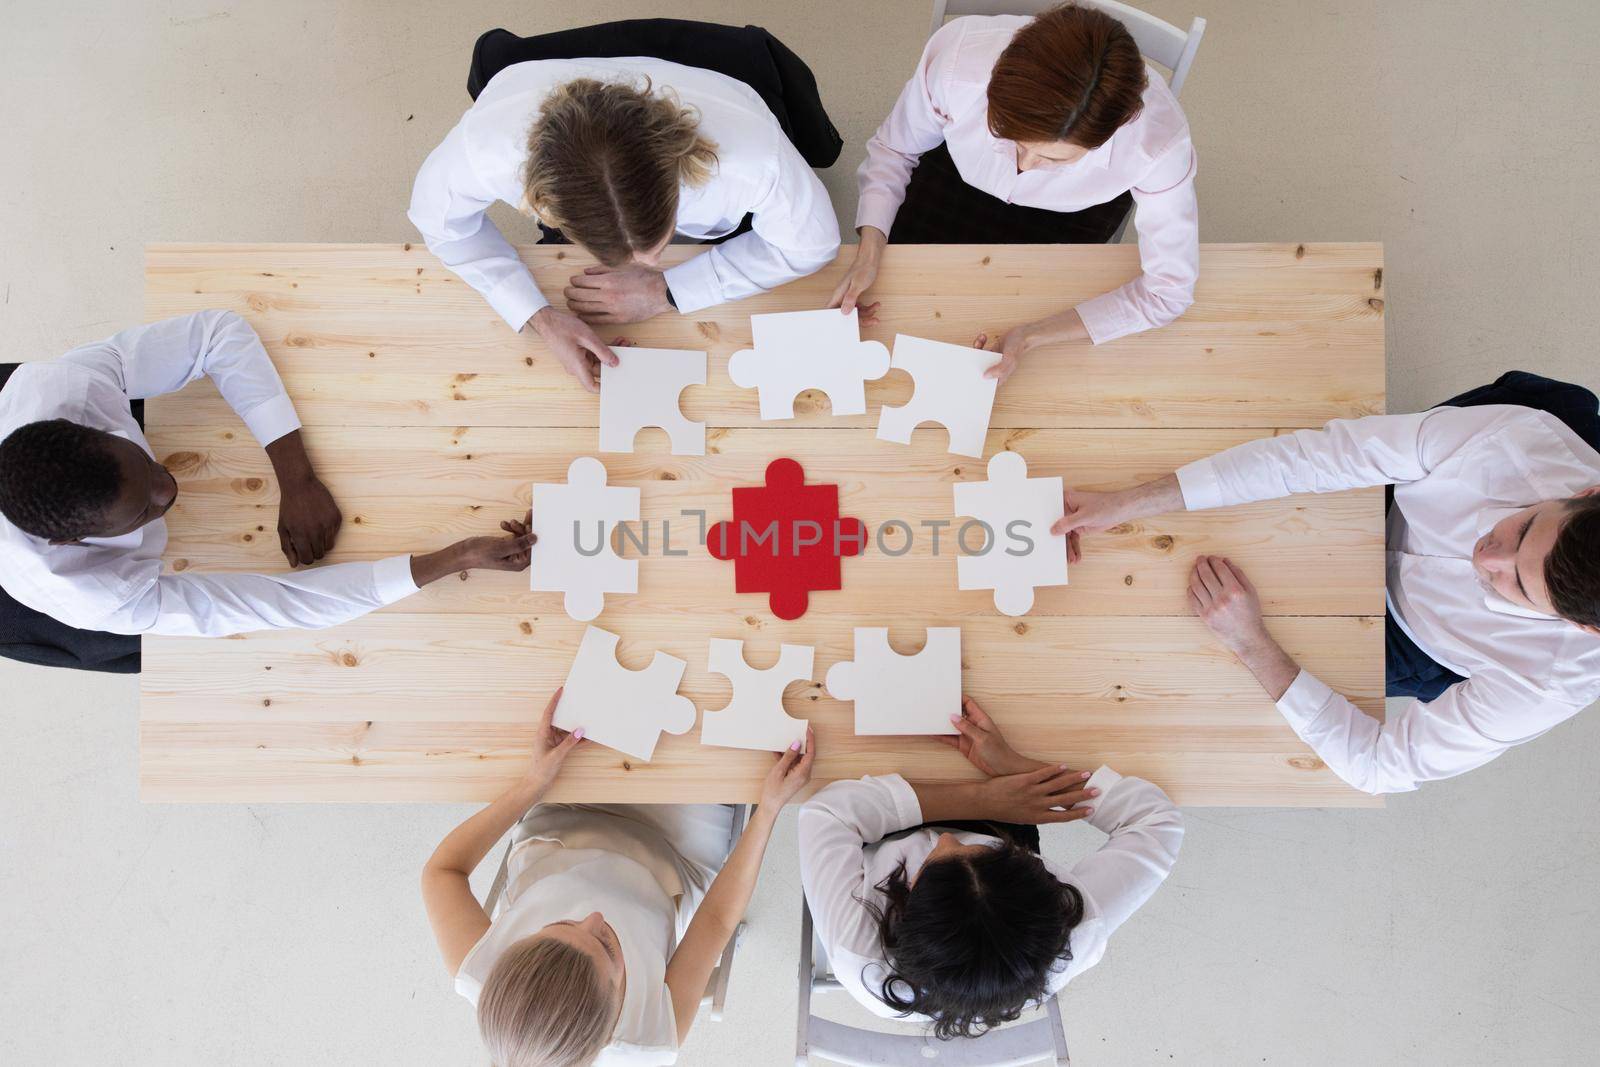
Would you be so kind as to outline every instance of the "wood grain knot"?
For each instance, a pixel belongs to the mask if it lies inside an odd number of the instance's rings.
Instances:
[[[173,561],[172,567],[175,572],[180,572],[187,569],[189,565],[189,560],[180,558]]]
[[[1164,552],[1172,549],[1174,545],[1174,538],[1170,535],[1163,534],[1153,538],[1151,543],[1157,549]]]
[[[265,484],[262,478],[252,477],[244,480],[243,486],[246,491],[254,493],[260,491]]]
[[[272,703],[270,699],[262,699],[262,707],[270,707]]]
[[[662,471],[659,475],[659,480],[666,481],[670,481],[677,480],[677,476],[674,472],[668,471]]]
[[[625,760],[621,762],[621,766],[624,771],[631,771],[633,768],[631,762]]]
[[[1134,576],[1130,574],[1124,576],[1124,582],[1125,586],[1132,586],[1134,583]]]
[[[362,524],[363,520],[361,516],[356,516],[352,518],[352,522],[354,525],[358,525]]]
[[[1288,764],[1297,769],[1309,771],[1317,771],[1322,769],[1326,766],[1321,760],[1313,756],[1293,756],[1288,759]]]
[[[1367,304],[1373,311],[1382,312],[1384,308],[1384,302],[1381,298],[1368,298]]]
[[[350,761],[353,766],[361,766],[362,761],[359,755],[351,754]]]
[[[270,306],[270,302],[264,297],[258,294],[250,294],[246,300],[247,305],[252,311],[260,313],[269,310]]]
[[[747,625],[759,628],[760,626],[760,621],[756,616],[747,615],[744,620]]]
[[[710,321],[696,321],[696,330],[707,340],[716,341],[720,340],[720,327],[716,322]]]
[[[197,470],[202,464],[203,458],[200,453],[192,451],[180,451],[168,455],[163,461],[163,465],[171,472],[175,474],[186,474]]]
[[[519,623],[519,628],[522,634],[527,635],[531,635],[533,632],[533,628],[531,624],[525,620]]]
[[[1027,623],[1022,622],[1018,622],[1013,628],[1014,632],[1019,636],[1027,635],[1028,629]]]
[[[464,570],[459,573],[459,581],[465,582],[469,580],[471,572]]]
[[[1296,246],[1295,255],[1295,259],[1299,260],[1303,259],[1306,253],[1306,249],[1304,244],[1300,244]]]
[[[359,661],[355,655],[349,652],[345,652],[339,657],[339,661],[343,666],[352,668],[359,666]]]
[[[985,255],[981,260],[981,265],[986,266],[991,264],[992,260],[991,256]]]
[[[300,348],[301,347],[311,347],[313,344],[313,339],[305,335],[291,333],[285,336],[284,344],[288,347]]]
[[[533,357],[525,357],[524,360],[525,365],[530,367],[534,365],[534,361]]]
[[[1379,267],[1374,269],[1373,280],[1373,286],[1374,290],[1381,290],[1383,282],[1383,268]]]
[[[407,242],[403,244],[403,251],[409,252],[412,248],[411,243]]]
[[[249,533],[243,535],[242,540],[246,543],[253,543],[254,535]]]

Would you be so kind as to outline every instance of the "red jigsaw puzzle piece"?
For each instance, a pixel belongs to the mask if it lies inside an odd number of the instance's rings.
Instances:
[[[841,556],[859,555],[865,546],[866,527],[858,518],[840,518],[837,484],[805,485],[803,468],[793,459],[781,458],[768,464],[765,487],[739,487],[732,489],[734,520],[717,523],[708,530],[707,548],[715,558],[734,561],[737,593],[767,592],[773,615],[788,620],[799,618],[807,609],[810,591],[842,589]]]

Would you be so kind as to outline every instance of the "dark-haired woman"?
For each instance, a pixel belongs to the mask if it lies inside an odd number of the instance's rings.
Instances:
[[[1024,355],[1045,344],[1088,341],[1097,344],[1172,322],[1190,306],[1198,270],[1198,214],[1194,184],[1196,161],[1185,116],[1162,76],[1148,68],[1124,25],[1099,10],[1067,4],[1030,19],[1018,16],[976,16],[954,19],[932,36],[893,110],[867,145],[867,156],[859,170],[858,252],[830,304],[850,311],[875,282],[884,243],[1101,243],[1111,239],[1133,206],[1143,273],[1132,281],[1045,318],[1010,327],[1001,343],[1002,360],[990,373],[1004,381]],[[871,322],[879,305],[861,303],[862,320]]]
[[[1183,833],[1180,814],[1160,788],[1102,767],[1090,774],[1018,755],[977,703],[968,699],[955,738],[943,738],[989,777],[980,783],[911,784],[896,774],[834,783],[819,792],[800,810],[799,835],[802,881],[816,932],[838,981],[863,1005],[880,1016],[931,1022],[937,1037],[971,1036],[1018,1016],[1100,960],[1110,935],[1160,887],[1176,860]],[[1099,850],[1070,867],[1040,857],[1037,823],[1081,820],[1110,835]]]

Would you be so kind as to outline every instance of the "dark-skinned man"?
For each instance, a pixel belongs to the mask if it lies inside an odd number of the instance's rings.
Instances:
[[[0,392],[0,585],[20,605],[87,632],[216,636],[261,629],[327,627],[404,598],[445,575],[472,568],[517,571],[528,567],[532,538],[524,520],[501,523],[506,535],[469,538],[436,552],[272,574],[161,574],[166,532],[163,517],[177,499],[177,481],[155,458],[129,408],[129,401],[175,391],[207,375],[268,453],[280,488],[279,542],[291,566],[313,564],[333,548],[342,514],[308,460],[296,413],[260,340],[244,320],[229,311],[207,311],[126,330],[104,341],[83,345],[55,361],[22,365]]]

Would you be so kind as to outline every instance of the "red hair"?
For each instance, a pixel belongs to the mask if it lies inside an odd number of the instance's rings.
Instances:
[[[1122,23],[1099,10],[1068,3],[1045,11],[1018,32],[995,63],[987,88],[989,129],[994,136],[1018,142],[1068,142],[1093,150],[1140,113],[1147,72],[1137,44]]]

